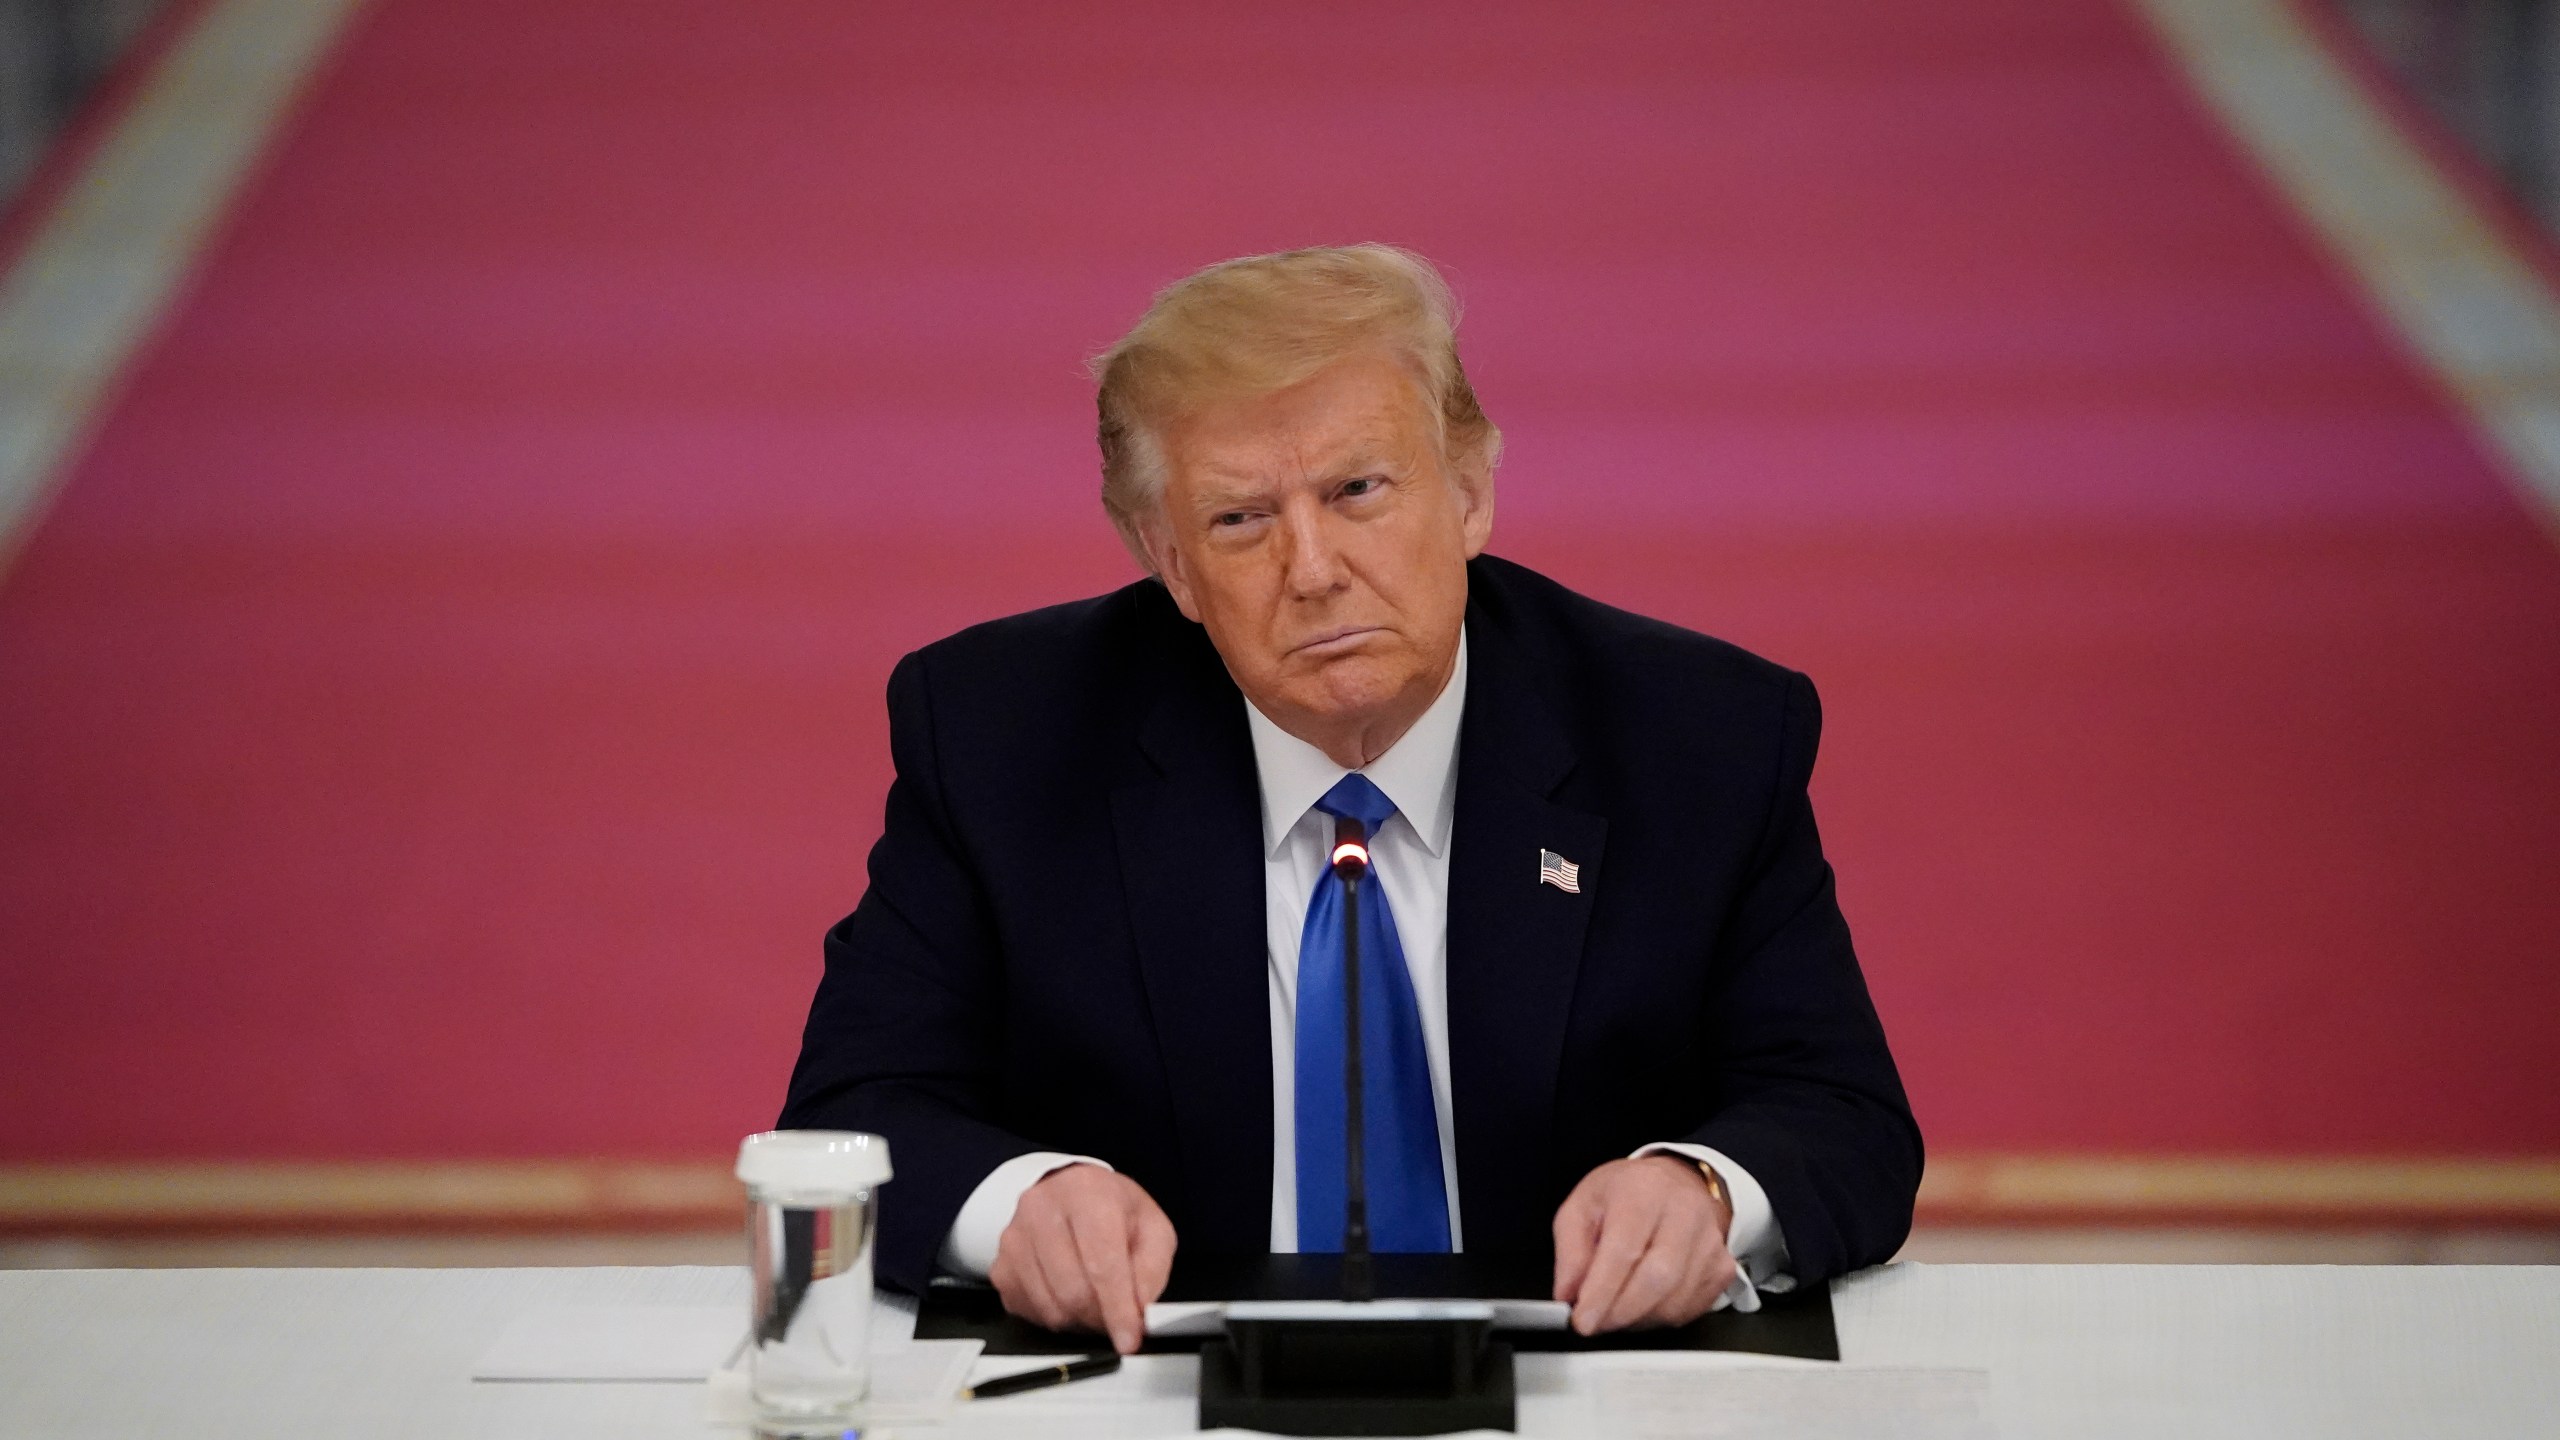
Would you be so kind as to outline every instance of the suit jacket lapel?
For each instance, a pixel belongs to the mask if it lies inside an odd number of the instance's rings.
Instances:
[[[1553,1122],[1556,1088],[1590,909],[1604,880],[1605,818],[1554,799],[1575,764],[1574,748],[1542,690],[1533,658],[1507,627],[1478,603],[1469,617],[1469,690],[1461,734],[1448,901],[1447,982],[1452,1087],[1463,1228],[1470,1251],[1517,1249],[1546,1244],[1553,1205]],[[1552,850],[1580,866],[1580,894],[1539,882],[1540,850]]]
[[[1112,816],[1133,933],[1172,1108],[1184,1193],[1163,1198],[1189,1250],[1260,1252],[1268,1244],[1273,1109],[1259,789],[1242,699],[1198,627],[1183,621],[1166,683],[1142,723],[1138,739],[1148,767],[1112,792]]]

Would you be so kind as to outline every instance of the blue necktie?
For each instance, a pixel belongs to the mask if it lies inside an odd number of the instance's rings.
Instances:
[[[1418,1007],[1387,899],[1373,863],[1358,895],[1366,1182],[1372,1250],[1383,1253],[1447,1253],[1451,1247],[1437,1124]],[[1298,1239],[1301,1252],[1340,1252],[1347,1209],[1345,1171],[1344,885],[1328,864],[1317,883],[1302,932],[1296,1001],[1295,1106]],[[1396,808],[1368,778],[1352,773],[1315,805],[1324,814],[1358,820],[1371,838]]]

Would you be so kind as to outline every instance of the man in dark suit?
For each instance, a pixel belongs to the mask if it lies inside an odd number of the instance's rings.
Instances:
[[[1721,642],[1609,608],[1485,555],[1499,442],[1456,362],[1453,308],[1435,273],[1407,253],[1366,245],[1229,261],[1175,285],[1099,364],[1106,507],[1151,577],[1110,595],[979,626],[906,657],[889,683],[895,779],[863,902],[834,932],[781,1124],[885,1134],[900,1174],[882,1208],[880,1273],[915,1290],[940,1266],[993,1279],[1011,1309],[1050,1326],[1104,1328],[1127,1351],[1179,1245],[1215,1252],[1338,1248],[1343,1210],[1341,894],[1325,863],[1338,828],[1365,836],[1375,855],[1360,926],[1368,1186],[1382,1250],[1555,1251],[1555,1290],[1582,1331],[1664,1323],[1887,1259],[1907,1234],[1922,1146],[1856,962],[1806,796],[1820,720],[1808,681]]]

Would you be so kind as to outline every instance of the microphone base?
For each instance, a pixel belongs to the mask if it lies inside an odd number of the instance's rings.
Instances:
[[[1412,1309],[1411,1302],[1379,1302],[1377,1317],[1363,1316],[1367,1306],[1346,1303],[1324,1318],[1228,1318],[1226,1336],[1202,1343],[1199,1423],[1203,1430],[1228,1427],[1299,1436],[1418,1436],[1479,1429],[1516,1430],[1516,1394],[1511,1346],[1493,1340],[1490,1306],[1460,1318],[1428,1318],[1394,1313]]]

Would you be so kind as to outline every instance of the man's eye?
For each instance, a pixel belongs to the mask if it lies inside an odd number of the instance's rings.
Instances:
[[[1250,518],[1247,512],[1231,511],[1218,514],[1212,520],[1213,526],[1230,527],[1243,524]]]
[[[1377,488],[1381,482],[1376,477],[1360,477],[1347,481],[1343,486],[1341,492],[1346,497],[1366,494]]]

